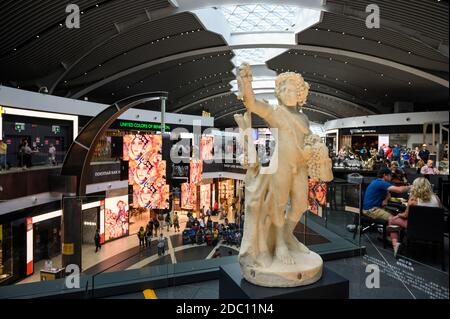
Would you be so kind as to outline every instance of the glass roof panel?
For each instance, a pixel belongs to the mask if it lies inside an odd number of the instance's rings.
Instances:
[[[267,5],[259,4],[257,5],[246,5],[224,6],[220,8],[230,24],[233,33],[246,32],[252,32],[256,31],[260,32],[281,31],[293,31],[298,17],[303,9],[297,6],[279,5]]]

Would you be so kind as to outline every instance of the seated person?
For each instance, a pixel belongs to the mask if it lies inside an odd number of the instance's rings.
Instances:
[[[405,185],[407,184],[407,180],[405,172],[401,169],[400,170],[399,165],[397,161],[392,161],[390,166],[392,174],[392,178],[391,181],[394,185],[399,186]]]
[[[196,218],[195,218],[192,224],[194,228],[195,227],[199,227],[200,225],[200,223],[198,219]]]
[[[365,193],[363,205],[363,214],[368,217],[374,219],[380,219],[386,221],[393,215],[389,212],[383,208],[387,203],[390,197],[390,192],[397,193],[406,193],[410,190],[410,186],[395,186],[390,183],[392,177],[392,173],[390,169],[386,167],[382,167],[377,174],[377,179],[371,182],[368,187]]]
[[[390,230],[395,230],[395,227],[391,226],[398,226],[402,229],[407,229],[407,222],[409,211],[409,207],[413,205],[425,206],[430,207],[443,207],[439,199],[433,192],[432,187],[430,183],[427,179],[423,177],[419,177],[414,180],[412,187],[407,209],[402,213],[395,216],[390,217],[389,222],[389,226]],[[394,231],[390,235],[392,243],[394,250],[394,256],[396,256],[400,245],[398,241],[399,233]]]
[[[428,160],[426,165],[421,168],[420,173],[424,175],[435,175],[439,174],[439,170],[437,168],[433,167],[434,162],[432,161],[434,160]]]
[[[416,164],[417,172],[419,174],[421,174],[421,171],[422,167],[426,166],[425,165],[424,161],[423,160],[419,160]]]

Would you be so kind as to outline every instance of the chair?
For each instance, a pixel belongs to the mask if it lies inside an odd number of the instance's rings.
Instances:
[[[408,175],[417,175],[417,169],[415,168],[403,168],[403,169],[407,176]]]
[[[437,193],[439,191],[439,187],[442,179],[440,175],[429,175],[428,178],[429,182],[432,184],[433,190],[433,191]]]
[[[407,248],[410,248],[412,242],[420,241],[438,245],[441,252],[441,262],[442,270],[445,271],[444,230],[444,210],[445,209],[415,205],[409,208],[407,235]]]
[[[363,214],[363,204],[365,193],[366,188],[367,190],[368,184],[363,183],[365,184],[361,184],[360,200],[359,211],[359,221],[356,214],[355,217],[354,223],[357,227],[353,235],[353,239],[355,239],[357,231],[359,231],[360,235],[369,230],[378,228],[378,225],[382,227],[383,248],[387,248],[387,236],[388,232],[387,231],[388,221],[380,219],[373,219]]]
[[[415,179],[419,177],[426,177],[425,175],[419,174],[415,173],[417,174],[407,174],[407,178],[408,184],[412,185]]]

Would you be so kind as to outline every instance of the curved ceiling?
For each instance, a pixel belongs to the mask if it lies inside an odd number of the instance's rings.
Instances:
[[[185,10],[213,7],[222,3],[238,5],[238,1],[189,1],[189,7],[183,6],[188,1],[150,0],[81,0],[77,2],[82,12],[80,29],[66,29],[65,24],[65,4],[52,1],[18,1],[8,0],[0,3],[0,80],[2,84],[35,91],[45,85],[53,94],[110,104],[122,98],[147,91],[162,90],[169,92],[168,111],[196,114],[206,110],[214,116],[218,127],[234,126],[233,114],[242,111],[243,106],[233,93],[230,83],[234,78],[234,48],[258,47],[250,42],[237,45],[229,42],[229,37],[212,28],[195,13]],[[377,0],[381,15],[381,29],[368,29],[365,25],[365,8],[371,1],[341,0],[329,0],[323,3],[314,0],[256,1],[249,0],[245,3],[258,3],[299,5],[322,10],[321,21],[296,34],[295,41],[292,45],[263,44],[264,47],[285,48],[285,52],[267,61],[267,67],[277,73],[290,70],[300,72],[311,85],[311,93],[304,111],[312,121],[322,122],[341,117],[393,112],[395,103],[399,101],[414,103],[414,111],[448,109],[448,1],[392,0]],[[273,88],[267,87],[264,93],[268,96]],[[255,126],[265,124],[255,118]],[[281,17],[277,24],[284,25]]]

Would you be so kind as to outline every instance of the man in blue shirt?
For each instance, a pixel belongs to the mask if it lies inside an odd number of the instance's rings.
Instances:
[[[397,144],[395,144],[393,150],[392,148],[393,156],[393,160],[398,162],[400,161],[401,149]]]
[[[363,214],[373,219],[379,219],[387,221],[393,215],[383,208],[387,203],[390,197],[390,192],[399,193],[406,193],[410,191],[410,186],[393,186],[390,182],[392,177],[392,173],[390,169],[386,167],[382,167],[378,172],[377,176],[378,178],[370,183],[365,193],[363,204]]]

